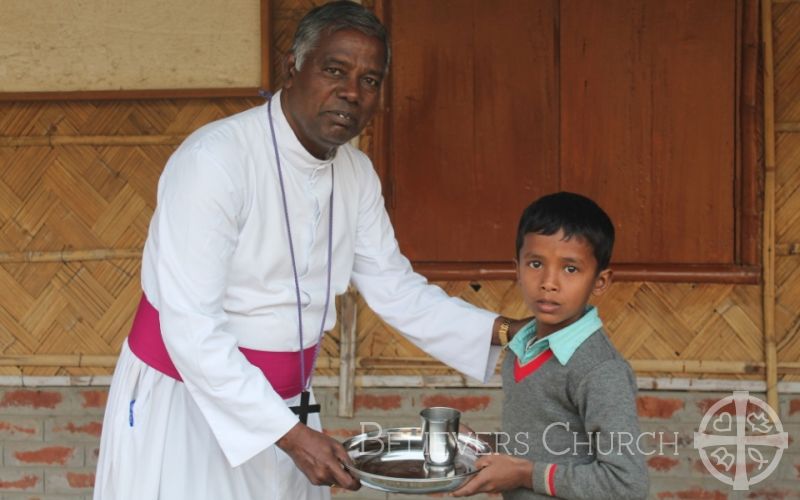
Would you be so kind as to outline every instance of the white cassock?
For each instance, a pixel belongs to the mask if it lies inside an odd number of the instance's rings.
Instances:
[[[259,369],[248,363],[237,347],[274,351],[299,350],[296,297],[267,104],[205,126],[191,135],[170,158],[159,182],[157,207],[149,228],[142,264],[142,287],[151,304],[159,311],[163,338],[169,353],[184,382],[179,382],[142,363],[124,344],[112,382],[104,422],[94,496],[95,500],[171,500],[328,499],[330,488],[313,486],[274,443],[299,421],[287,407],[297,404],[300,396],[284,401],[271,387]],[[339,147],[333,160],[317,160],[302,147],[282,113],[279,92],[273,99],[272,110],[281,159],[300,284],[305,348],[315,345],[323,315],[326,331],[336,324],[334,300],[325,312],[329,201],[332,163],[334,170],[332,294],[343,294],[351,281],[376,313],[422,349],[471,377],[484,380],[493,373],[499,349],[490,346],[490,334],[496,314],[475,307],[440,290],[412,271],[409,261],[400,253],[380,190],[380,181],[366,155],[349,145]],[[319,415],[311,414],[308,425],[320,430]]]

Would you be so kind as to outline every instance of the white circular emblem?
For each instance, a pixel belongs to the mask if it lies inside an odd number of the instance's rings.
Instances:
[[[784,451],[788,446],[788,433],[783,431],[782,423],[773,408],[760,399],[749,395],[749,391],[735,391],[733,395],[722,399],[714,404],[704,415],[698,431],[694,433],[694,448],[698,449],[703,464],[712,475],[725,484],[732,485],[734,490],[749,490],[750,485],[756,484],[767,478],[777,467]],[[718,410],[733,403],[735,411],[733,415],[727,411],[717,414]],[[733,471],[733,475],[727,474]]]

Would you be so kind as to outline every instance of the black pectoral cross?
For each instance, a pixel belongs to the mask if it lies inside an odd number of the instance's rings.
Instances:
[[[321,409],[320,404],[309,404],[310,400],[310,393],[304,390],[301,394],[300,406],[291,406],[290,409],[294,414],[299,415],[300,423],[307,424],[307,416],[312,413],[320,413]]]

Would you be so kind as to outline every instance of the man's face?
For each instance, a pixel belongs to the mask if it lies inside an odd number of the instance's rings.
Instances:
[[[386,56],[384,46],[380,40],[357,31],[348,29],[322,35],[316,48],[309,51],[299,71],[294,68],[295,58],[292,53],[287,59],[289,77],[285,83],[282,103],[291,127],[305,148],[317,158],[327,158],[335,148],[347,142],[361,132],[376,111]]]

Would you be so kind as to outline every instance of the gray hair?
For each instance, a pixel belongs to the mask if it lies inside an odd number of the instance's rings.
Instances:
[[[377,38],[384,43],[385,51],[385,59],[384,74],[388,71],[391,56],[389,35],[380,20],[370,11],[361,5],[348,0],[338,0],[317,7],[308,12],[300,22],[294,37],[292,48],[295,58],[295,69],[300,70],[305,59],[310,52],[315,49],[322,35],[329,34],[345,29],[354,29],[366,35]]]

